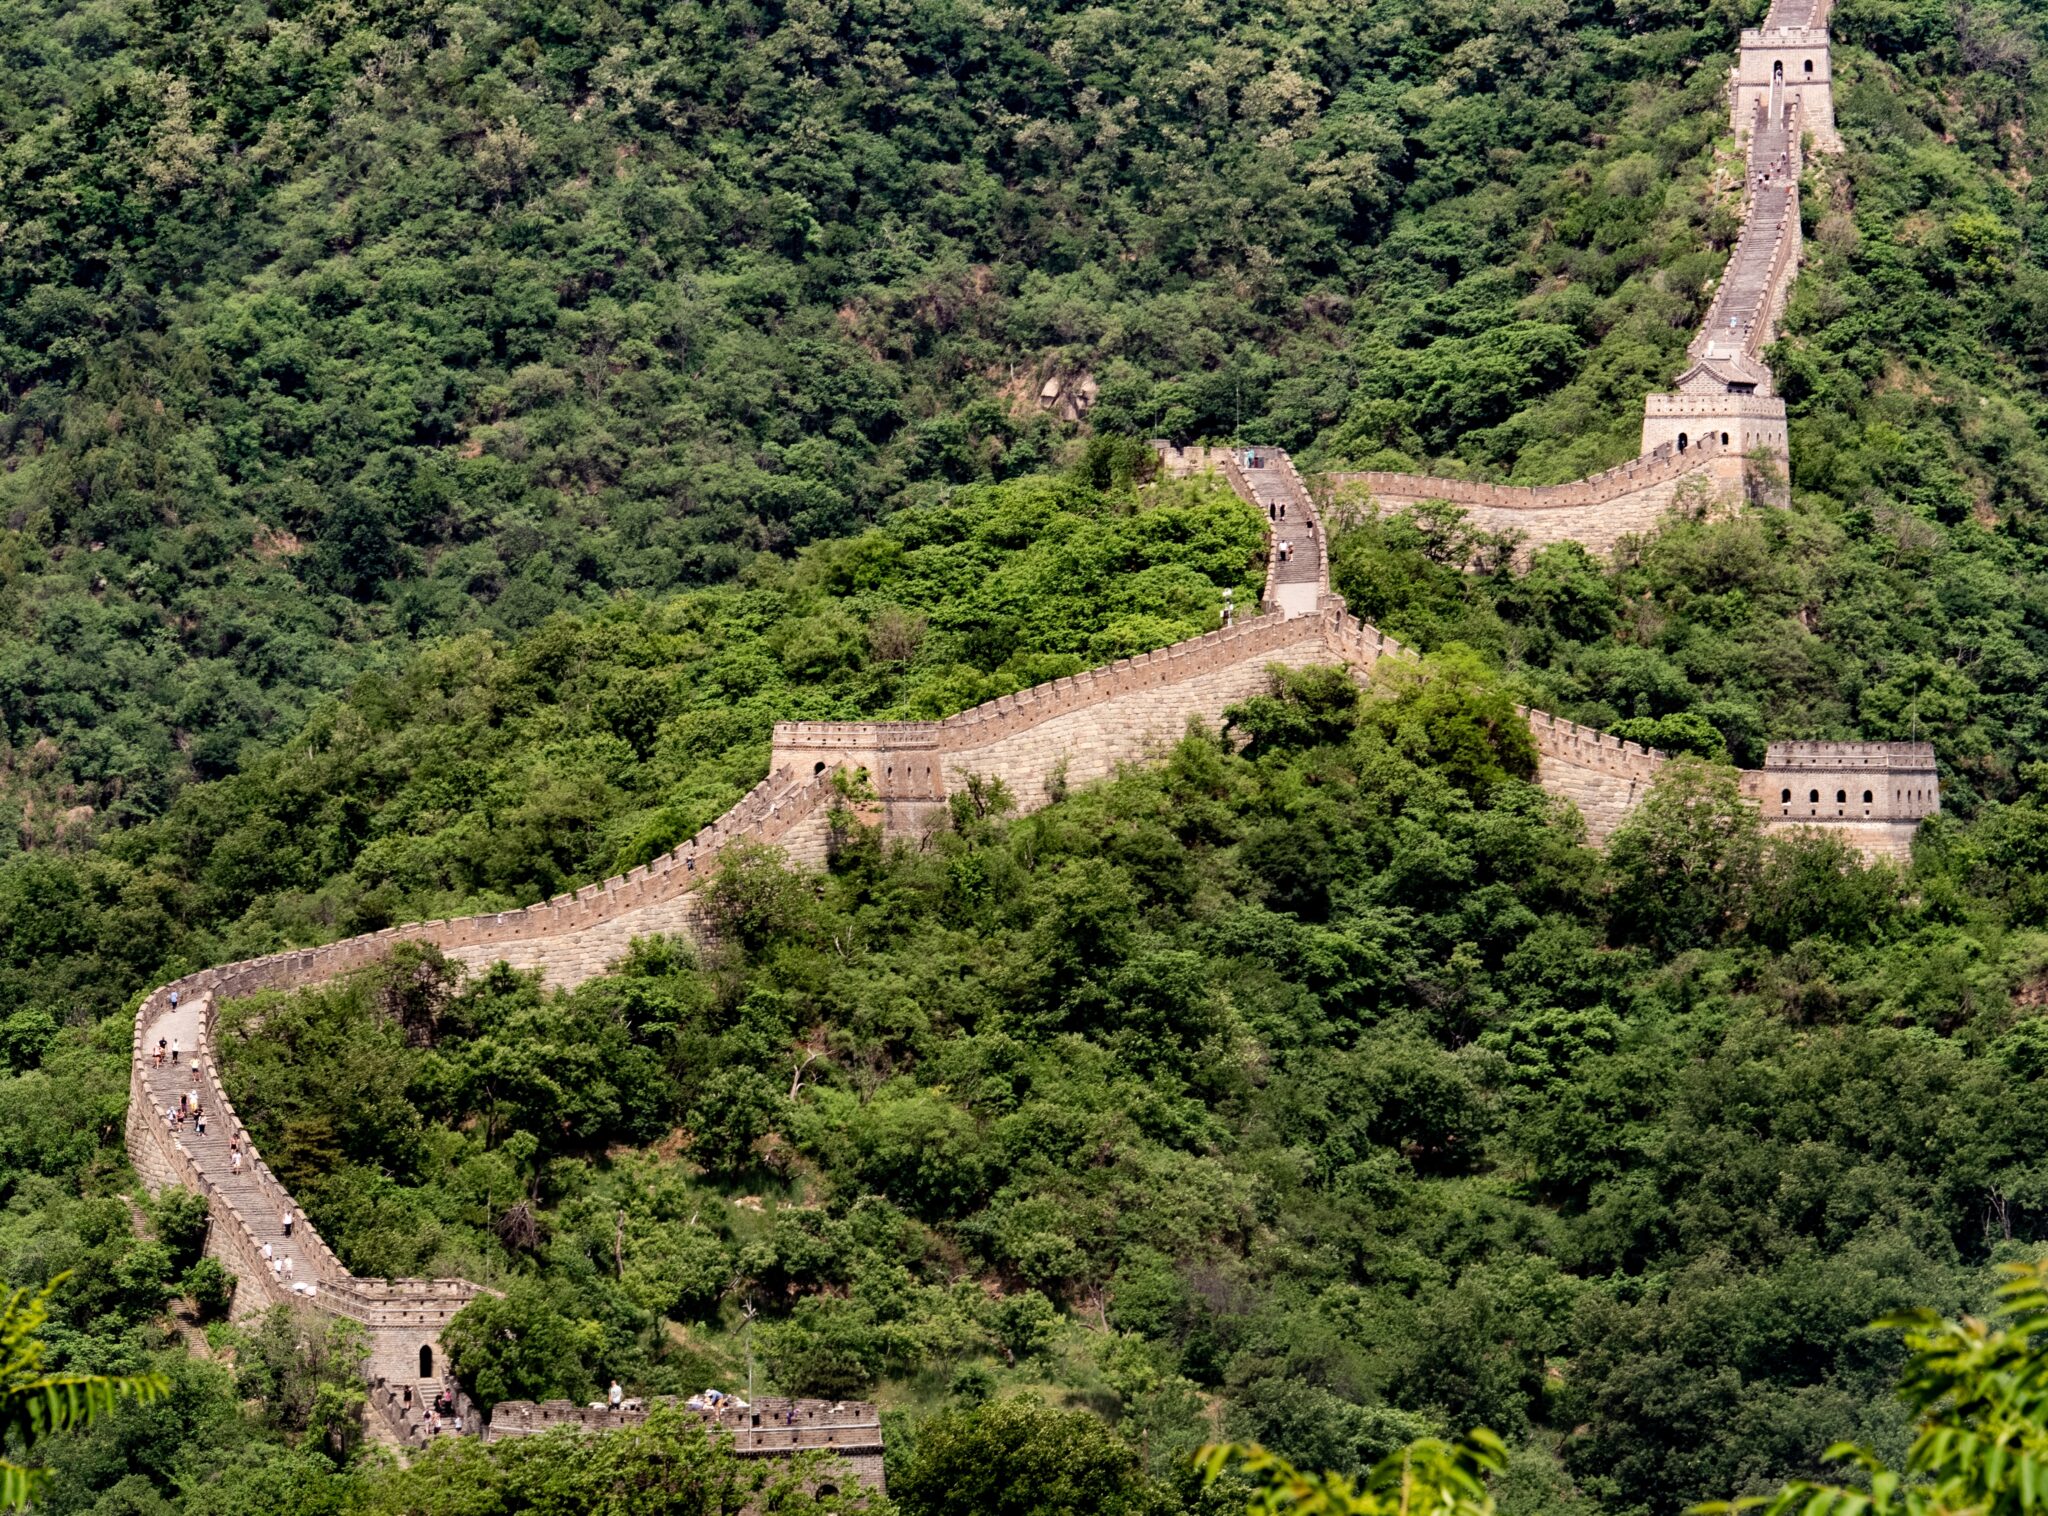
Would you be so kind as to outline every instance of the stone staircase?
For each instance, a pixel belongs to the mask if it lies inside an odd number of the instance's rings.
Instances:
[[[320,1287],[336,1278],[341,1266],[302,1218],[287,1237],[282,1219],[294,1203],[250,1144],[221,1086],[205,1021],[209,997],[194,994],[154,1023],[154,1036],[178,1042],[181,1062],[156,1067],[149,1082],[163,1104],[155,1112],[157,1121],[165,1121],[165,1107],[175,1109],[180,1095],[195,1095],[209,1116],[204,1136],[189,1116],[177,1129],[177,1138],[208,1181],[213,1196],[239,1214],[252,1247],[270,1246],[277,1260],[292,1259],[291,1279],[285,1279],[282,1267],[273,1273],[277,1290],[317,1299]],[[233,1165],[232,1143],[240,1140],[241,1166]]]
[[[1251,449],[1226,454],[1226,475],[1239,494],[1267,513],[1269,548],[1266,603],[1289,617],[1314,614],[1321,594],[1328,588],[1327,545],[1317,507],[1288,454],[1276,449]]]
[[[1746,162],[1745,209],[1742,231],[1699,334],[1690,347],[1696,358],[1753,359],[1770,340],[1790,270],[1785,267],[1788,246],[1796,235],[1798,214],[1798,112],[1790,110],[1774,120],[1767,111],[1758,110]]]

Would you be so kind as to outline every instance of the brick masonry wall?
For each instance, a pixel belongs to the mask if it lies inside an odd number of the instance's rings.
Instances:
[[[1295,614],[1271,613],[1144,656],[1022,692],[937,723],[780,723],[769,776],[719,820],[660,860],[524,910],[422,923],[192,974],[145,997],[135,1020],[127,1146],[137,1172],[152,1191],[177,1183],[209,1196],[215,1224],[208,1245],[239,1278],[237,1310],[258,1310],[280,1297],[258,1255],[255,1228],[191,1150],[162,1124],[165,1093],[143,1056],[174,989],[203,1008],[203,1045],[192,1050],[211,1072],[213,1016],[219,1000],[315,984],[381,960],[401,941],[427,941],[473,968],[503,961],[566,987],[606,972],[636,938],[660,932],[704,936],[702,885],[733,846],[774,846],[797,866],[822,867],[829,853],[834,775],[864,769],[880,796],[872,809],[898,835],[932,823],[949,793],[975,775],[1000,778],[1027,811],[1050,799],[1055,775],[1079,785],[1161,752],[1195,720],[1217,723],[1228,706],[1264,689],[1272,665],[1341,662],[1369,678],[1382,658],[1411,656],[1397,642],[1347,614],[1329,590],[1323,533],[1315,533],[1317,573]],[[1606,552],[1624,535],[1647,530],[1679,501],[1739,505],[1757,496],[1757,477],[1739,450],[1708,447],[1650,454],[1595,478],[1549,489],[1522,489],[1395,474],[1334,475],[1329,484],[1362,490],[1378,508],[1449,499],[1490,530],[1523,533],[1526,548],[1569,539]],[[317,1305],[371,1329],[375,1375],[395,1382],[415,1376],[420,1345],[440,1356],[438,1332],[477,1288],[462,1280],[356,1281],[308,1225],[300,1246],[322,1285]],[[1539,784],[1579,808],[1593,841],[1604,841],[1625,820],[1665,762],[1663,755],[1541,713],[1527,712],[1539,755]],[[1830,827],[1875,856],[1906,857],[1914,820],[1837,819]],[[1169,473],[1218,468],[1250,499],[1245,472],[1221,449],[1163,449]],[[221,1091],[216,1118],[244,1141],[249,1164],[282,1194]],[[1828,755],[1831,773],[1895,772],[1895,757]],[[845,1449],[867,1483],[880,1487],[879,1436],[874,1449]],[[1786,284],[1797,255],[1780,246],[1774,263]],[[1291,460],[1273,450],[1274,464],[1298,487]],[[1755,799],[1774,771],[1744,779]],[[1781,0],[1823,15],[1817,0]]]
[[[1185,673],[1166,665],[1163,672],[1182,675],[1147,683],[1127,682],[1104,697],[1030,720],[966,724],[943,753],[944,775],[948,790],[963,788],[970,774],[1001,779],[1024,811],[1046,804],[1058,777],[1076,786],[1113,774],[1118,765],[1156,757],[1183,736],[1191,719],[1219,725],[1226,707],[1268,688],[1268,668],[1274,664],[1302,665],[1330,660],[1321,621],[1307,616],[1282,622],[1289,635],[1209,659],[1193,659]]]
[[[1507,486],[1403,474],[1333,472],[1324,476],[1324,511],[1339,524],[1364,511],[1388,512],[1443,501],[1462,509],[1470,525],[1491,533],[1516,535],[1522,540],[1517,559],[1524,563],[1537,549],[1561,542],[1577,542],[1595,554],[1608,555],[1625,535],[1649,533],[1679,505],[1694,511],[1737,509],[1750,501],[1762,482],[1746,458],[1708,443],[1682,453],[1638,459],[1591,479],[1554,487]]]
[[[1539,756],[1537,784],[1549,794],[1572,802],[1586,822],[1588,840],[1602,846],[1633,811],[1668,760],[1665,754],[1557,717],[1524,708]]]

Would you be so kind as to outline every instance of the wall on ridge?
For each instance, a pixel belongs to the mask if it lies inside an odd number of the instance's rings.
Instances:
[[[218,1002],[266,990],[307,987],[380,962],[401,941],[426,941],[474,967],[504,959],[520,967],[539,967],[551,984],[571,985],[605,971],[637,935],[694,929],[702,909],[696,891],[729,847],[752,844],[781,846],[799,864],[823,863],[829,826],[830,780],[820,777],[784,784],[765,781],[716,823],[655,864],[521,911],[421,923],[201,971],[150,992],[138,1009],[133,1034],[126,1146],[139,1175],[152,1193],[174,1184],[207,1196],[214,1223],[207,1246],[237,1277],[236,1313],[244,1314],[288,1297],[262,1264],[255,1232],[229,1192],[229,1176],[211,1174],[192,1149],[165,1126],[161,1112],[176,1101],[167,1070],[160,1079],[146,1058],[159,1022],[171,1015],[170,993],[201,1009],[202,1043],[188,1052],[208,1073],[217,1150],[231,1137],[243,1143],[248,1172],[265,1180],[265,1193],[284,1194],[219,1085],[213,1051],[213,1020]],[[439,1328],[477,1289],[463,1281],[357,1281],[308,1224],[296,1247],[308,1267],[300,1282],[319,1282],[315,1307],[362,1322],[370,1330],[375,1371],[402,1379],[422,1337],[438,1342]]]
[[[1472,526],[1490,533],[1519,535],[1517,561],[1524,564],[1535,551],[1558,542],[1577,542],[1595,554],[1610,554],[1623,536],[1646,534],[1675,509],[1733,509],[1770,497],[1769,481],[1736,451],[1709,444],[1644,457],[1587,480],[1551,487],[1510,486],[1391,473],[1332,473],[1325,476],[1325,512],[1339,523],[1352,510],[1394,511],[1440,501],[1460,508]]]
[[[779,781],[792,782],[842,766],[865,769],[883,808],[886,831],[914,837],[943,813],[946,795],[964,788],[970,776],[1001,779],[1022,811],[1045,805],[1060,782],[1078,786],[1159,753],[1182,737],[1191,718],[1218,724],[1226,707],[1265,690],[1269,665],[1330,662],[1335,610],[1304,616],[1269,614],[1162,649],[998,699],[939,722],[777,723],[770,770]],[[1400,647],[1368,628],[1349,647],[1349,656],[1363,668]]]
[[[917,835],[943,805],[943,795],[964,788],[970,776],[1000,778],[1024,812],[1050,802],[1058,779],[1079,786],[1164,751],[1183,734],[1191,718],[1218,724],[1226,707],[1265,690],[1270,666],[1343,663],[1368,679],[1383,658],[1413,656],[1401,644],[1344,611],[1341,598],[1325,594],[1315,616],[1268,616],[1076,677],[1009,696],[944,721],[915,723],[780,723],[775,727],[773,765],[777,776],[791,779],[838,765],[865,768],[886,806],[896,796],[906,808],[891,813],[893,835]],[[1591,840],[1602,843],[1631,812],[1666,759],[1662,754],[1541,712],[1525,711],[1539,754],[1538,782],[1547,792],[1572,801],[1584,815]],[[918,800],[928,807],[918,822],[910,805]]]
[[[1001,778],[1023,810],[1034,810],[1054,798],[1058,782],[1079,786],[1114,773],[1117,766],[1162,754],[1183,736],[1192,718],[1219,725],[1225,708],[1266,690],[1269,664],[1300,665],[1328,661],[1328,650],[1317,617],[1296,617],[1281,623],[1287,635],[1223,648],[1171,668],[1174,677],[1153,682],[1123,681],[1108,698],[1027,721],[977,723],[960,730],[960,744],[944,754],[944,776],[948,791],[964,788],[970,774]]]

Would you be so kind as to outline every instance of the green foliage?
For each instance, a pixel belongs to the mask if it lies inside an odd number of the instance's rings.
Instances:
[[[1610,857],[1616,879],[1617,923],[1627,935],[1645,940],[1666,954],[1716,942],[1741,925],[1756,906],[1764,846],[1759,810],[1743,798],[1735,771],[1681,758],[1663,768],[1642,803],[1613,838]]]
[[[1388,1456],[1357,1482],[1340,1473],[1308,1474],[1263,1448],[1214,1445],[1203,1449],[1199,1459],[1208,1482],[1214,1483],[1226,1470],[1240,1470],[1257,1484],[1260,1492],[1247,1508],[1254,1516],[1300,1513],[1304,1516],[1491,1516],[1497,1507],[1487,1488],[1488,1477],[1502,1473],[1507,1465],[1507,1448],[1496,1436],[1481,1429],[1458,1445],[1423,1438]]]
[[[1368,709],[1368,720],[1385,734],[1390,746],[1420,767],[1430,768],[1473,795],[1483,795],[1508,780],[1530,780],[1536,770],[1536,748],[1510,694],[1493,679],[1477,652],[1452,643],[1414,664],[1388,662],[1375,680],[1375,698]]]
[[[994,29],[968,9],[758,15],[703,5],[577,19],[490,0],[447,28],[419,6],[100,11],[82,23],[32,5],[11,21],[22,52],[0,104],[13,121],[0,221],[27,229],[0,262],[8,404],[0,435],[0,739],[20,755],[3,788],[40,844],[82,803],[121,823],[160,814],[182,782],[224,775],[363,671],[390,668],[416,639],[528,631],[558,612],[728,580],[757,563],[967,485],[1075,465],[1098,485],[1142,471],[1141,437],[1245,434],[1301,446],[1333,422],[1448,445],[1478,427],[1487,457],[1572,473],[1627,443],[1595,403],[1663,377],[1702,298],[1704,205],[1645,192],[1670,173],[1702,170],[1733,12],[1588,6],[1499,17],[1483,5],[1321,4],[1278,30],[1253,6],[1194,17],[1154,0],[1105,18],[1039,6]],[[1036,407],[1043,379],[1100,379],[1089,439]],[[1973,274],[2026,260],[1996,228],[1962,226],[1955,255]],[[1540,396],[1576,377],[1568,406]]]
[[[190,1298],[201,1321],[220,1319],[226,1315],[232,1300],[237,1282],[235,1278],[219,1260],[210,1257],[200,1259],[187,1269],[180,1283],[180,1291]]]
[[[807,1454],[788,1459],[741,1458],[726,1440],[712,1440],[697,1417],[680,1407],[656,1407],[642,1423],[591,1438],[572,1429],[485,1445],[474,1439],[445,1439],[403,1468],[385,1464],[358,1480],[344,1509],[351,1516],[411,1516],[415,1513],[460,1511],[479,1516],[551,1516],[573,1512],[601,1516],[735,1516],[744,1511],[784,1512],[789,1516],[840,1516],[859,1511],[889,1516],[890,1502],[865,1495],[827,1454]]]
[[[186,790],[167,815],[78,856],[35,852],[0,859],[0,974],[20,1060],[39,1061],[56,1023],[83,1020],[187,964],[414,919],[522,905],[657,856],[727,810],[763,774],[775,719],[927,718],[1217,626],[1224,586],[1248,603],[1262,584],[1262,527],[1254,511],[1212,484],[1165,483],[1142,496],[1100,494],[1068,481],[1046,479],[961,492],[948,503],[905,512],[864,536],[817,545],[786,566],[764,561],[744,585],[661,601],[622,598],[583,620],[558,617],[511,644],[482,631],[440,646],[393,673],[366,676],[295,735],[231,779]]]
[[[171,1375],[179,1391],[44,1443],[50,1513],[616,1509],[753,1499],[746,1477],[659,1428],[645,1441],[444,1448],[398,1472],[355,1449],[348,1344],[211,1325],[245,1382],[177,1347],[167,1309],[225,1305],[175,1200],[138,1219],[120,1140],[132,998],[173,972],[409,919],[521,905],[655,855],[720,813],[760,775],[775,718],[929,717],[1215,625],[1221,588],[1257,593],[1258,521],[1199,486],[1150,485],[1143,436],[1264,438],[1322,460],[1554,482],[1632,454],[1641,393],[1668,383],[1735,227],[1716,137],[1736,8],[1383,3],[1363,7],[761,11],[96,8],[15,16],[4,106],[0,587],[0,1283],[34,1290],[69,1268],[45,1335],[58,1372]],[[1115,1424],[1061,1430],[1138,1500],[1202,1510],[1184,1455],[1222,1426],[1360,1487],[1393,1449],[1482,1421],[1504,1434],[1503,1511],[1651,1513],[1798,1475],[1845,1428],[1902,1468],[1913,1431],[1884,1395],[1895,1355],[1854,1328],[1915,1298],[1963,1309],[1995,1259],[2048,1240],[2043,779],[2042,420],[2048,305],[2038,213],[2041,18],[2021,6],[1843,0],[1835,87],[1848,156],[1809,167],[1807,261],[1772,360],[1793,414],[1793,509],[1671,524],[1604,563],[1557,545],[1527,563],[1444,508],[1359,526],[1331,543],[1339,591],[1426,657],[1363,698],[1341,674],[1293,670],[1148,773],[1045,798],[967,784],[928,848],[900,853],[856,831],[823,881],[753,857],[719,882],[716,951],[644,942],[621,974],[563,995],[415,955],[352,983],[230,1011],[229,1077],[266,1150],[349,1262],[369,1273],[463,1273],[506,1289],[454,1329],[458,1372],[501,1393],[685,1392],[743,1376],[890,1404],[892,1456],[916,1456],[918,1412],[1048,1394]],[[1702,761],[1755,764],[1775,737],[1933,738],[1946,800],[1909,871],[1860,867],[1838,846],[1746,836],[1723,774],[1682,766],[1602,862],[1534,788],[1516,700]],[[1045,375],[1099,380],[1086,435],[1031,408]]]
[[[1945,1319],[1928,1308],[1899,1313],[1875,1324],[1899,1331],[1910,1354],[1900,1376],[1900,1395],[1917,1419],[1914,1440],[1901,1466],[1894,1468],[1873,1449],[1844,1441],[1828,1448],[1827,1459],[1847,1461],[1860,1471],[1860,1488],[1803,1483],[1790,1484],[1774,1497],[1751,1497],[1697,1507],[1706,1516],[1756,1509],[1774,1516],[1892,1516],[1892,1512],[1928,1516],[1951,1512],[2020,1513],[2038,1508],[2048,1487],[2048,1353],[2041,1342],[2048,1329],[2048,1260],[2009,1264],[1990,1318]]]
[[[152,1208],[152,1227],[157,1238],[167,1248],[173,1268],[188,1269],[197,1263],[208,1233],[209,1213],[205,1197],[180,1188],[170,1188],[157,1198]]]
[[[486,1406],[511,1399],[540,1400],[564,1398],[582,1402],[592,1399],[600,1387],[582,1364],[598,1340],[596,1323],[578,1323],[559,1314],[560,1302],[530,1282],[520,1281],[504,1297],[484,1296],[463,1310],[442,1336],[452,1370]]]
[[[1085,1412],[1057,1410],[1027,1396],[1008,1396],[978,1406],[939,1414],[920,1426],[910,1459],[891,1478],[891,1496],[908,1516],[947,1516],[968,1510],[987,1516],[1147,1516],[1169,1508],[1143,1473],[1137,1454],[1095,1417]]]
[[[16,1288],[0,1307],[0,1444],[9,1451],[0,1457],[0,1508],[26,1507],[49,1478],[49,1470],[14,1461],[14,1448],[31,1453],[52,1436],[87,1426],[104,1417],[124,1401],[146,1402],[169,1393],[169,1380],[159,1373],[121,1376],[49,1372],[43,1367],[47,1347],[44,1337],[51,1297],[64,1278],[61,1274],[39,1293]]]

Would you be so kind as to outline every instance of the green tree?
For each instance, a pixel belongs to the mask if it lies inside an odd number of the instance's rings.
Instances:
[[[483,1295],[462,1308],[442,1335],[453,1373],[481,1404],[490,1405],[504,1400],[587,1399],[598,1388],[590,1365],[600,1333],[596,1323],[564,1314],[561,1300],[539,1282],[517,1281],[503,1296]]]
[[[1167,1509],[1167,1497],[1145,1476],[1136,1453],[1091,1414],[1057,1410],[1030,1396],[1013,1395],[970,1408],[942,1412],[919,1427],[907,1466],[891,1475],[891,1495],[908,1516],[955,1516],[968,1511],[980,1516],[1142,1516]]]
[[[88,1426],[124,1400],[146,1402],[169,1394],[169,1380],[159,1373],[121,1376],[51,1373],[42,1368],[46,1347],[44,1332],[52,1297],[67,1275],[60,1274],[39,1292],[16,1288],[0,1308],[0,1508],[26,1507],[47,1480],[47,1470],[16,1461],[15,1449],[28,1454],[52,1434]]]
[[[1990,1318],[1944,1318],[1925,1308],[1884,1318],[1875,1325],[1899,1330],[1909,1354],[1898,1383],[1901,1397],[1918,1419],[1904,1465],[1894,1468],[1870,1448],[1843,1441],[1828,1448],[1826,1458],[1847,1461],[1861,1472],[1859,1488],[1797,1481],[1770,1497],[1750,1497],[1698,1506],[1703,1516],[1758,1510],[1774,1516],[2014,1516],[2039,1510],[2048,1499],[2048,1256],[2034,1262],[2008,1264]]]
[[[1373,696],[1366,708],[1368,725],[1381,732],[1398,752],[1416,764],[1435,769],[1467,792],[1482,796],[1507,779],[1527,780],[1536,772],[1537,753],[1528,726],[1510,694],[1476,651],[1454,643],[1415,662],[1385,659],[1376,667]]]
[[[1618,932],[1625,938],[1649,942],[1664,954],[1715,943],[1744,921],[1754,907],[1764,854],[1761,823],[1755,807],[1743,799],[1735,772],[1687,757],[1672,760],[1655,778],[1644,801],[1611,840],[1610,861],[1615,881],[1614,913]]]

